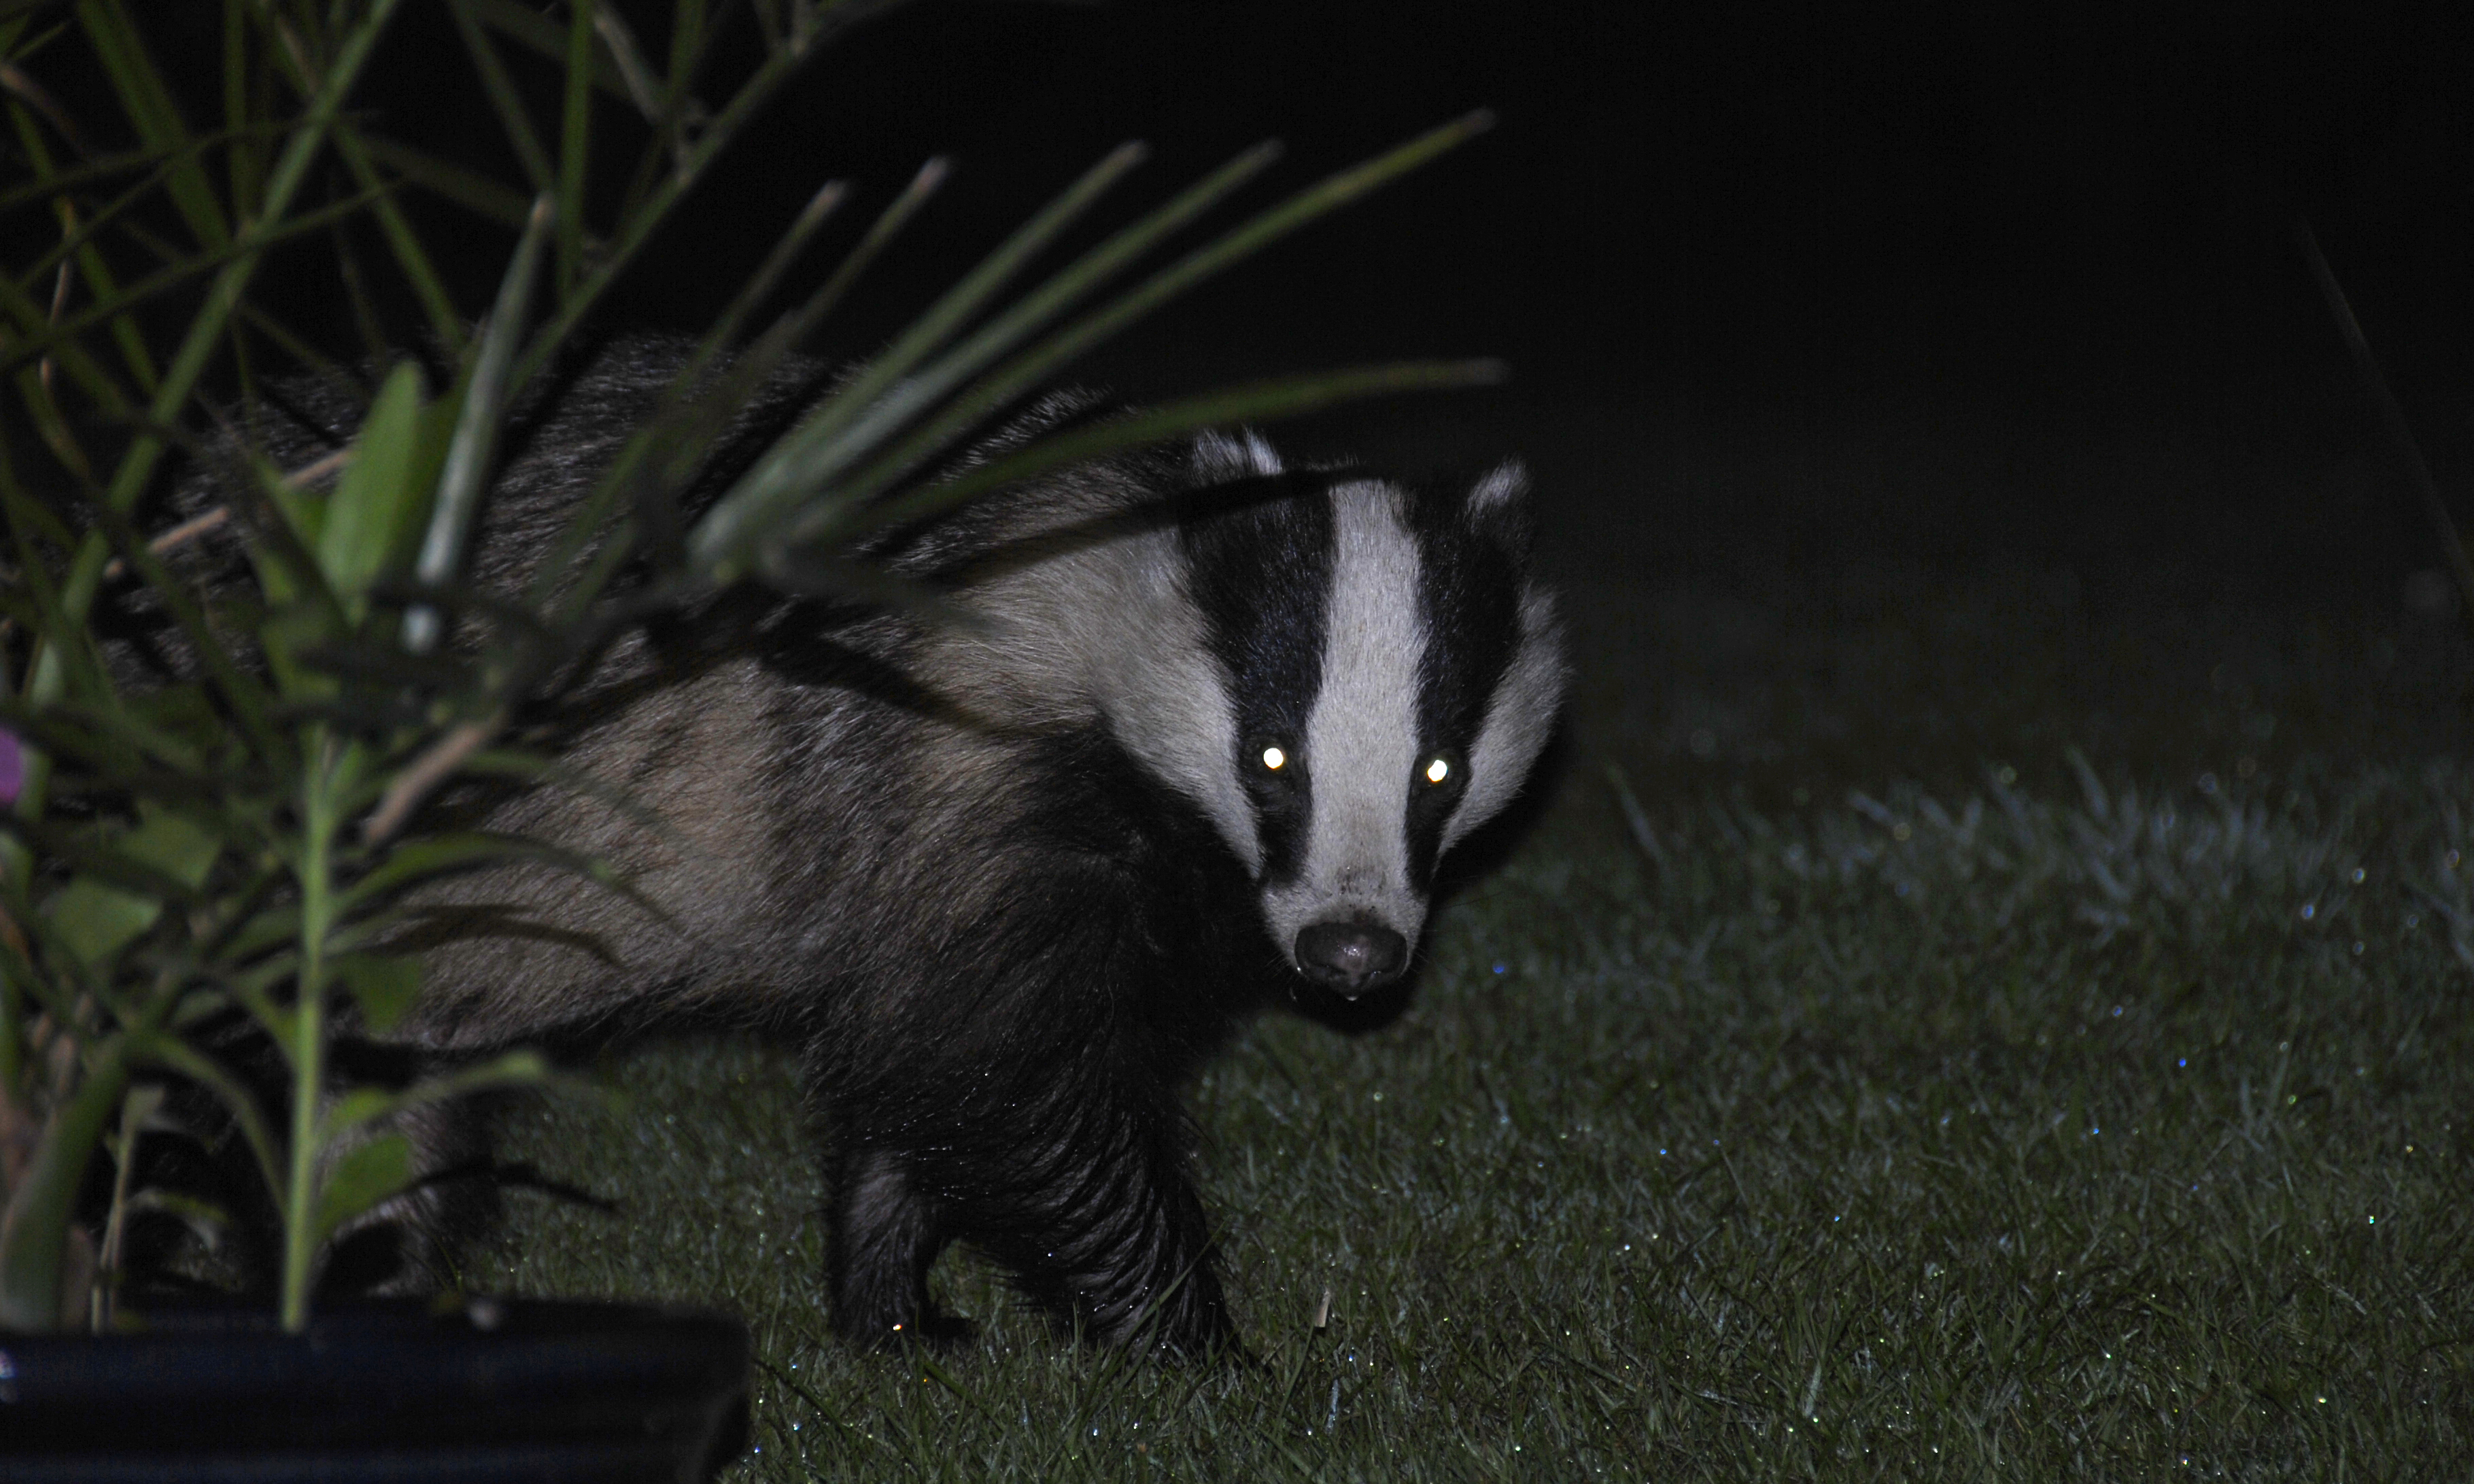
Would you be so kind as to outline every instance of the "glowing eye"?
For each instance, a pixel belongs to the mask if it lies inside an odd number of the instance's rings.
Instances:
[[[1266,769],[1275,771],[1281,768],[1287,761],[1287,756],[1283,750],[1276,746],[1266,746],[1261,755],[1261,761]]]
[[[1431,760],[1424,768],[1423,775],[1429,783],[1438,785],[1443,782],[1450,773],[1450,766],[1447,760],[1440,756]]]

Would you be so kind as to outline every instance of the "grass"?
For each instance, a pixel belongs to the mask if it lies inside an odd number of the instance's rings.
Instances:
[[[724,1041],[641,1049],[609,1069],[625,1107],[543,1106],[515,1115],[503,1154],[616,1201],[612,1213],[523,1194],[478,1278],[529,1292],[694,1298],[744,1313],[764,1355],[749,1478],[2411,1479],[2464,1476],[2474,1458],[2474,770],[2349,751],[2305,726],[2267,742],[2238,716],[2184,734],[2208,769],[2075,765],[2065,748],[1907,784],[1889,753],[1770,789],[1759,750],[1609,682],[1603,668],[1561,803],[1508,865],[1445,911],[1419,995],[1395,1024],[1353,1038],[1287,1015],[1267,1020],[1195,1089],[1233,1299],[1260,1369],[1157,1368],[1057,1346],[966,1253],[938,1275],[949,1302],[986,1324],[979,1344],[945,1358],[850,1355],[823,1337],[820,1187],[783,1056]],[[2026,744],[2086,723],[2080,692],[2050,683]],[[1642,811],[1628,818],[1597,764],[1631,756]],[[2215,687],[2192,704],[2210,717],[2254,693]]]

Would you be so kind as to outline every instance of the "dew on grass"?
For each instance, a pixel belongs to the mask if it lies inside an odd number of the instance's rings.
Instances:
[[[2316,917],[2316,908],[2315,903],[2305,903],[2300,910],[2300,915],[2303,920],[2308,921],[2312,920]]]

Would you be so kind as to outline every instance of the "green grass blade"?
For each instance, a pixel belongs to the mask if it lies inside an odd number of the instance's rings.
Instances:
[[[1258,380],[1176,401],[1103,424],[1044,439],[1015,453],[977,466],[956,478],[933,484],[869,511],[863,531],[891,526],[931,516],[1007,485],[1059,467],[1215,427],[1298,416],[1352,401],[1405,392],[1462,389],[1500,383],[1506,373],[1501,361],[1408,362]],[[845,527],[828,539],[841,540],[861,533]]]
[[[248,130],[254,120],[263,119],[273,111],[269,86],[270,71],[261,47],[254,58],[249,43],[251,29],[247,22],[247,0],[225,0],[223,89],[227,131],[237,135]],[[236,206],[257,200],[262,190],[266,164],[263,134],[247,139],[237,138],[226,157],[230,200]]]
[[[554,281],[557,295],[563,300],[576,284],[581,269],[584,224],[584,192],[590,161],[591,123],[591,81],[594,52],[594,17],[598,8],[596,0],[570,0],[569,46],[566,61],[557,198],[557,256]]]
[[[129,567],[148,586],[196,651],[197,658],[262,757],[278,759],[287,756],[288,746],[272,723],[274,698],[251,668],[230,653],[186,587],[174,577],[158,556],[120,512],[101,502],[92,511]]]
[[[532,198],[513,189],[496,179],[421,150],[378,137],[365,137],[361,142],[371,158],[389,167],[408,181],[488,220],[521,231],[528,218]]]
[[[117,0],[80,0],[76,14],[126,113],[141,138],[175,161],[168,195],[201,246],[216,252],[228,248],[233,238],[230,228],[194,148],[190,134],[144,42],[143,36]]]
[[[653,490],[639,492],[639,500],[685,487],[712,442],[797,344],[842,298],[944,181],[948,162],[941,158],[930,159],[813,295],[796,310],[787,314],[732,364],[723,379],[661,426],[657,446],[669,450],[663,466],[652,474]],[[605,560],[579,584],[569,604],[571,615],[596,592],[616,566]]]
[[[357,184],[364,190],[377,191],[371,207],[390,253],[420,302],[432,334],[454,354],[463,354],[467,335],[463,320],[420,238],[388,191],[358,133],[349,119],[335,119],[332,141]]]
[[[841,509],[864,504],[907,478],[989,416],[1053,376],[1058,369],[1170,299],[1311,221],[1427,162],[1491,126],[1492,115],[1480,111],[1425,134],[1386,154],[1330,177],[1172,264],[1099,310],[1067,327],[972,385],[940,413],[806,513],[787,534],[788,544],[805,544],[814,532],[842,520]]]
[[[594,32],[620,78],[626,97],[645,121],[660,130],[665,122],[666,109],[662,85],[654,76],[623,17],[612,8],[594,5],[593,14]]]
[[[112,333],[133,378],[143,394],[151,395],[158,381],[152,355],[133,320],[115,321]],[[25,151],[39,176],[57,177],[48,148],[26,109],[12,100],[9,110]],[[96,298],[107,299],[118,292],[112,275],[101,255],[88,246],[76,255],[80,273]],[[75,231],[74,208],[66,200],[57,200],[55,208],[61,218],[64,231]],[[118,412],[118,399],[104,399],[107,411]]]
[[[425,585],[442,585],[453,579],[491,468],[497,435],[511,388],[507,374],[524,326],[546,238],[552,226],[552,204],[546,196],[537,201],[529,224],[513,255],[474,357],[453,436],[435,497],[431,520],[416,561],[415,577]],[[406,613],[405,645],[419,653],[430,647],[440,635],[437,611],[424,604]]]
[[[75,314],[64,316],[12,341],[0,355],[0,373],[61,353],[66,344],[98,325],[111,323],[206,273],[227,268],[270,247],[347,219],[377,198],[365,191],[292,219],[279,228],[220,251],[182,256],[146,233],[133,233],[150,249],[173,254],[179,260]]]
[[[905,382],[922,361],[952,338],[998,289],[1144,158],[1144,147],[1128,143],[1112,152],[1021,228],[916,321],[845,388],[765,454],[701,522],[691,545],[690,561],[702,571],[718,574],[744,569],[751,533],[768,527],[795,502],[857,461],[937,398],[974,364],[969,353],[958,353],[937,370]],[[991,327],[1000,337],[1055,310],[1134,254],[1202,210],[1270,162],[1271,151],[1258,147],[1043,285]],[[984,329],[972,344],[990,338]]]
[[[706,18],[705,0],[674,0],[667,82],[667,89],[673,99],[685,97],[691,88],[709,38]]]
[[[473,16],[471,0],[450,0],[449,11],[513,152],[535,195],[552,189],[553,170],[535,132],[527,112],[498,53]]]
[[[84,252],[104,231],[115,225],[125,213],[147,199],[169,174],[168,163],[159,162],[141,180],[91,211],[74,213],[75,226],[64,231],[59,242],[26,264],[15,280],[22,292],[40,293],[43,282],[62,259]],[[62,216],[69,217],[75,208],[63,200],[60,203]],[[35,188],[45,194],[53,194],[52,187],[47,183]]]
[[[369,13],[346,40],[305,116],[294,129],[269,181],[267,197],[244,237],[259,248],[288,212],[292,199],[304,181],[352,84],[400,0],[373,0]],[[194,316],[150,403],[149,418],[158,427],[177,423],[261,256],[252,250],[225,263],[198,314]],[[127,512],[143,492],[164,450],[160,436],[142,431],[117,466],[107,497],[113,509]],[[101,541],[88,541],[64,586],[64,607],[74,620],[83,622],[106,556]],[[44,686],[39,660],[33,688],[39,697]]]
[[[159,150],[145,148],[88,158],[74,165],[61,168],[51,158],[49,150],[42,147],[38,132],[29,140],[30,128],[19,126],[20,143],[29,143],[29,159],[35,178],[23,184],[0,191],[0,211],[11,211],[41,200],[91,187],[114,178],[141,172],[161,172],[169,158]],[[201,137],[196,147],[207,149],[235,137],[230,131]]]
[[[813,51],[776,53],[767,60],[711,122],[648,200],[625,216],[612,233],[612,246],[582,284],[564,297],[557,313],[535,338],[516,370],[512,385],[521,390],[553,356],[602,296],[633,261],[636,255],[714,161]],[[506,0],[473,0],[486,11]]]
[[[464,0],[471,6],[474,18],[563,68],[570,63],[570,32],[556,21],[513,0]],[[596,48],[590,55],[588,76],[593,85],[618,101],[633,104],[625,82],[609,57]]]
[[[726,383],[701,401],[693,393],[708,368],[736,339],[744,321],[764,301],[848,194],[844,182],[829,182],[812,198],[725,311],[700,340],[666,394],[663,408],[639,430],[579,507],[533,578],[530,601],[546,607],[574,562],[598,535],[612,535],[604,529],[624,490],[638,483],[638,472],[658,450],[666,474],[684,462],[691,470],[724,425],[763,377],[748,381],[735,365]],[[638,492],[637,505],[653,499],[668,503],[687,476],[658,478]],[[647,521],[640,507],[639,525],[661,534],[669,523]],[[587,603],[599,592],[599,581],[590,581],[576,598]]]

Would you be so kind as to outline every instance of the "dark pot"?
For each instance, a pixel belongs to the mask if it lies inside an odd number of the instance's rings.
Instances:
[[[357,1305],[316,1315],[304,1335],[284,1335],[267,1313],[217,1307],[151,1310],[136,1331],[107,1335],[0,1335],[0,1475],[14,1484],[58,1480],[370,1481],[702,1481],[736,1457],[745,1444],[750,1340],[738,1320],[707,1312],[606,1303],[481,1300],[441,1315],[419,1303]]]

